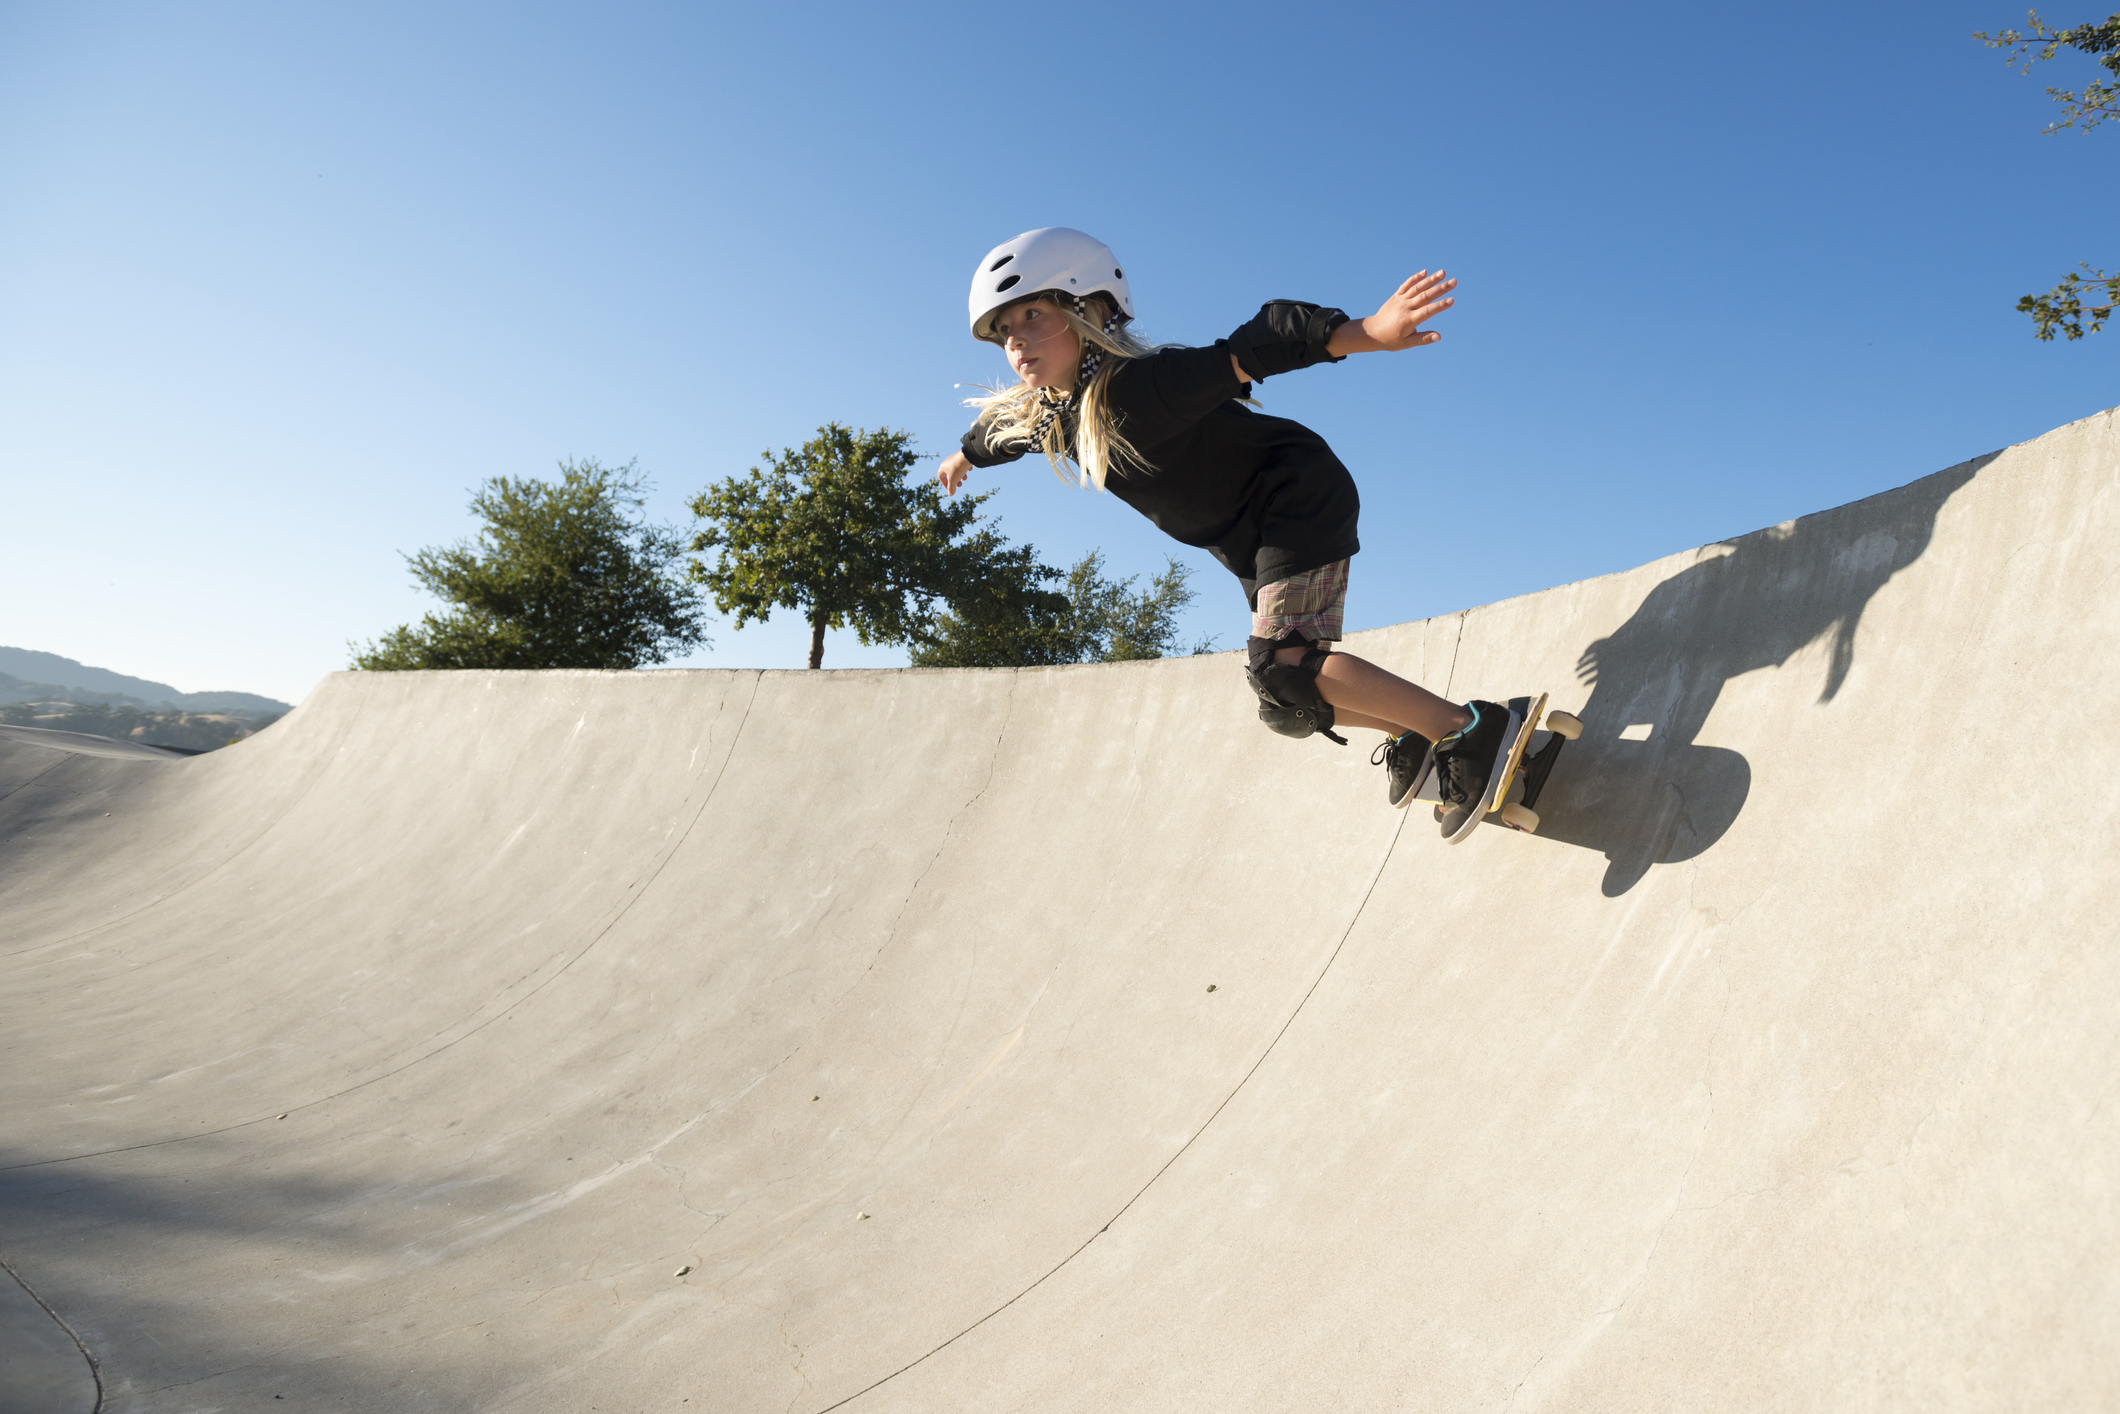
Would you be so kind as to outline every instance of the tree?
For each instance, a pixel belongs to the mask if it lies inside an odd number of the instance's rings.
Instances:
[[[2022,72],[2029,72],[2033,64],[2051,59],[2065,46],[2098,60],[2099,65],[2115,76],[2115,83],[2094,80],[2079,92],[2049,86],[2046,93],[2064,108],[2064,116],[2043,130],[2048,136],[2072,127],[2086,135],[2108,118],[2120,117],[2120,11],[2100,23],[2086,23],[2071,29],[2054,29],[2029,12],[2030,32],[2011,30],[1973,35],[1991,48],[2008,49],[2007,63],[2023,62]],[[2044,295],[2025,294],[2015,307],[2035,320],[2035,338],[2049,342],[2058,328],[2071,341],[2100,331],[2120,299],[2120,274],[2109,275],[2084,263]],[[2103,290],[2105,304],[2085,306],[2085,292]],[[2090,318],[2087,331],[2084,322],[2086,313]]]
[[[559,482],[491,477],[475,493],[470,507],[485,523],[475,542],[430,548],[406,557],[415,577],[428,591],[454,607],[391,630],[375,644],[357,648],[352,666],[366,671],[441,668],[634,668],[704,644],[699,591],[677,572],[683,549],[675,529],[645,522],[638,513],[648,484],[631,463],[608,469],[593,461],[561,462]]]
[[[907,476],[920,459],[908,434],[889,430],[859,431],[831,422],[799,448],[763,453],[764,467],[712,484],[689,504],[694,516],[709,523],[690,540],[691,553],[717,552],[713,565],[693,558],[688,577],[708,590],[721,612],[735,615],[735,627],[768,619],[774,608],[800,609],[812,628],[808,667],[821,668],[826,629],[853,627],[864,645],[901,643],[916,638],[938,599],[980,592],[1001,542],[992,532],[972,532],[978,508],[992,493],[945,501],[934,483],[908,484]]]
[[[1173,558],[1146,589],[1135,591],[1136,576],[1116,581],[1105,579],[1101,551],[1092,551],[1065,574],[1036,562],[1030,547],[1024,545],[993,556],[993,570],[976,593],[961,596],[929,624],[909,658],[918,667],[1034,666],[1091,661],[1118,661],[1169,656],[1179,652],[1176,617],[1196,596],[1189,586],[1190,570]],[[1190,652],[1212,652],[1212,641],[1202,639]],[[1060,591],[1041,587],[1062,580]]]
[[[930,619],[914,642],[908,657],[914,667],[992,667],[1039,666],[1073,663],[1096,657],[1103,649],[1091,623],[1077,613],[1069,594],[1043,587],[1062,578],[1061,571],[1037,562],[1032,546],[997,547],[987,560],[987,574],[952,598],[948,608]]]
[[[1069,576],[1069,596],[1078,617],[1095,626],[1101,645],[1095,661],[1120,661],[1174,656],[1178,651],[1176,616],[1197,596],[1189,587],[1190,569],[1173,558],[1167,559],[1165,571],[1152,580],[1148,589],[1136,593],[1132,589],[1136,576],[1114,582],[1101,578],[1102,553],[1094,551],[1075,566]],[[1202,639],[1189,650],[1195,655],[1213,651],[1212,639]]]

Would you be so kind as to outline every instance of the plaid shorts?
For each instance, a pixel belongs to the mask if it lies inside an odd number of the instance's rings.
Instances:
[[[1350,560],[1342,559],[1331,564],[1259,588],[1252,623],[1252,636],[1276,640],[1294,633],[1316,641],[1337,641],[1343,637],[1344,606],[1349,579]]]

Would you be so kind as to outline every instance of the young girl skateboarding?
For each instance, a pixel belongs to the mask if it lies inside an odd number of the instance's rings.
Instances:
[[[1126,330],[1134,311],[1124,271],[1109,248],[1078,230],[1047,228],[1026,233],[988,252],[973,279],[969,308],[973,337],[1000,345],[1020,383],[973,402],[981,415],[938,474],[953,495],[974,468],[994,467],[1039,450],[1062,476],[1112,492],[1180,542],[1206,549],[1241,580],[1253,611],[1247,673],[1268,727],[1295,738],[1321,732],[1344,745],[1333,726],[1376,729],[1386,735],[1372,759],[1385,766],[1390,803],[1402,808],[1431,768],[1446,806],[1445,834],[1460,840],[1477,824],[1510,733],[1508,709],[1486,700],[1456,705],[1355,655],[1331,649],[1340,637],[1360,500],[1351,475],[1319,435],[1294,421],[1262,415],[1248,406],[1251,385],[1268,377],[1361,353],[1421,348],[1441,337],[1418,327],[1449,308],[1455,283],[1439,270],[1410,277],[1367,319],[1293,300],[1271,302],[1227,337],[1207,347],[1147,346]]]

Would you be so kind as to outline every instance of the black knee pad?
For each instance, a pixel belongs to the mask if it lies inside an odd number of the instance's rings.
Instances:
[[[1316,681],[1320,667],[1331,650],[1297,634],[1278,640],[1249,637],[1246,677],[1260,700],[1259,717],[1272,731],[1297,739],[1319,733],[1344,746],[1347,740],[1333,731],[1334,710],[1317,692]],[[1281,664],[1273,661],[1277,649],[1309,643],[1309,649],[1296,664]]]

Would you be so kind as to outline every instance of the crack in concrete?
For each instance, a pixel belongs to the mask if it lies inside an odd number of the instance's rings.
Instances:
[[[101,1414],[106,1398],[106,1393],[101,1366],[83,1338],[21,1275],[4,1257],[0,1257],[0,1270],[13,1280],[31,1300],[65,1332],[83,1358],[90,1373],[96,1398],[90,1414]]]
[[[978,789],[953,812],[933,853],[915,877],[884,935],[861,974],[832,1004],[836,1008],[868,976],[896,939],[904,918],[925,881],[948,848],[959,822],[985,796],[997,772],[1000,749],[1012,719],[1017,673],[1011,672],[1002,721],[990,749],[987,772]],[[732,1305],[747,1305],[732,1298],[725,1287],[764,1261],[820,1210],[839,1200],[846,1190],[888,1146],[927,1091],[926,1083],[911,1099],[865,1161],[854,1166],[854,1176],[808,1205],[809,1211],[788,1225],[781,1236],[711,1286],[718,1297]],[[748,1201],[725,1213],[711,1213],[692,1206],[683,1196],[681,1179],[679,1189],[679,1203],[699,1216],[710,1220],[706,1232],[748,1206]],[[959,1013],[952,1023],[951,1037],[961,1020],[967,996],[960,996]],[[800,1052],[799,1047],[767,1071],[767,1077]],[[791,1312],[772,1312],[783,1324]],[[753,1199],[780,1185],[775,1183],[753,1195]],[[805,1375],[803,1389],[794,1397],[798,1400],[809,1385]],[[976,968],[976,953],[972,965]]]
[[[141,1391],[145,1395],[150,1395],[188,1386],[253,1368],[253,1365],[246,1364],[205,1374],[192,1379]]]
[[[328,756],[299,794],[281,811],[240,844],[231,847],[225,857],[198,876],[122,914],[74,934],[7,954],[11,957],[58,946],[108,930],[148,910],[159,906],[207,882],[273,831],[312,794],[326,775],[365,711],[367,703],[364,697],[357,705]]]
[[[990,749],[987,772],[978,789],[952,814],[932,855],[911,884],[885,936],[859,979],[842,994],[841,1001],[858,987],[897,938],[902,921],[930,873],[947,850],[958,824],[986,794],[997,772],[1000,750],[1013,716],[1014,697],[1021,670],[1011,670],[1002,720]],[[926,1076],[864,1160],[854,1171],[854,1176],[833,1193],[834,1200],[870,1166],[879,1159],[906,1124],[930,1088],[964,1017],[978,960],[975,934],[957,1009]]]
[[[913,881],[863,973],[842,995],[841,1000],[860,985],[895,940],[904,917],[924,881],[947,849],[958,822],[976,805],[990,787],[997,769],[1000,749],[1013,715],[1013,705],[1019,670],[1010,670],[1009,687],[1005,700],[1003,718],[990,749],[987,772],[978,789],[952,814],[933,853]]]
[[[667,1174],[672,1182],[674,1199],[680,1207],[708,1221],[706,1228],[700,1230],[691,1240],[695,1242],[720,1223],[725,1214],[699,1209],[689,1201],[686,1191],[689,1175],[686,1167],[671,1161],[657,1159],[651,1161],[653,1166]]]
[[[805,1355],[801,1347],[788,1332],[787,1325],[788,1313],[782,1313],[778,1325],[778,1333],[785,1347],[793,1353],[792,1368],[800,1383],[784,1409],[791,1412],[809,1391],[810,1384],[805,1367]]]
[[[0,800],[4,800],[16,792],[33,786],[47,774],[69,761],[71,756],[67,755],[45,767],[29,778],[0,792]],[[12,843],[15,837],[10,837],[5,841],[0,841],[0,844]]]
[[[1450,661],[1445,673],[1443,690],[1440,695],[1449,701],[1458,657],[1462,643],[1469,610],[1452,616],[1455,621],[1456,632],[1453,637]]]
[[[1328,957],[1284,1022],[1249,1068],[1198,1127],[1116,1212],[1083,1242],[1025,1288],[954,1335],[904,1365],[814,1413],[830,1414],[927,1361],[1017,1304],[1065,1268],[1130,1211],[1197,1142],[1244,1089],[1272,1055],[1330,972],[1359,922],[1395,850],[1407,815],[1402,811],[1369,885]]]
[[[756,698],[762,670],[752,672],[752,691],[715,776],[688,824],[666,848],[631,895],[560,967],[507,1007],[450,1040],[391,1069],[314,1100],[297,1102],[282,1110],[190,1135],[179,1135],[135,1144],[0,1167],[0,1172],[62,1164],[89,1158],[137,1151],[221,1135],[322,1106],[393,1077],[435,1058],[511,1015],[559,979],[592,951],[645,895],[703,817],[735,753]]]

